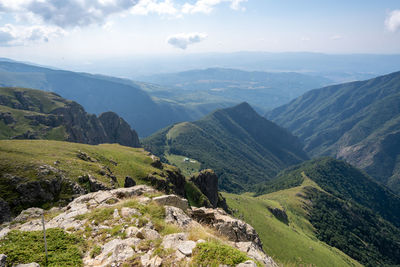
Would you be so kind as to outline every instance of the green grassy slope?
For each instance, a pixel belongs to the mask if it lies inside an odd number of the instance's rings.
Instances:
[[[158,156],[175,155],[185,156],[200,162],[202,168],[212,168],[220,178],[220,189],[235,192],[246,190],[252,190],[254,185],[272,178],[282,169],[290,165],[295,164],[308,158],[302,150],[299,141],[285,130],[258,115],[246,102],[231,108],[218,110],[198,121],[181,123],[167,128],[143,140],[144,147]]]
[[[151,183],[145,178],[150,174],[160,180],[166,180],[168,176],[168,172],[178,172],[177,168],[169,165],[164,164],[163,169],[154,168],[151,164],[153,161],[147,152],[140,148],[132,148],[113,144],[89,145],[74,143],[56,141],[34,140],[1,140],[0,145],[0,196],[9,203],[18,198],[19,194],[15,189],[21,184],[34,181],[41,181],[53,178],[60,175],[70,180],[78,182],[78,176],[91,175],[106,185],[111,187],[111,182],[110,177],[106,174],[111,174],[115,176],[117,182],[116,187],[123,187],[125,177],[130,175],[138,184]],[[62,202],[67,201],[71,198],[71,192],[66,188],[64,188],[56,201]],[[40,173],[40,167],[45,165],[56,168],[57,172]],[[83,160],[78,157],[79,151],[87,154],[92,160]],[[16,184],[9,184],[9,176],[18,177]],[[15,206],[11,205],[15,213],[28,206]],[[37,203],[45,206],[57,204],[55,203]]]
[[[247,194],[239,195],[223,193],[229,206],[234,210],[234,215],[243,219],[254,227],[258,232],[263,243],[264,250],[278,262],[284,266],[362,266],[357,262],[339,250],[328,245],[317,238],[313,227],[307,218],[307,212],[303,207],[307,204],[301,196],[306,186],[315,185],[311,180],[305,180],[300,186],[257,197],[253,197]],[[268,208],[278,208],[286,211],[290,224],[286,224],[275,217]]]
[[[291,131],[305,142],[305,150],[313,156],[329,155],[344,159],[356,166],[365,170],[376,179],[388,185],[400,193],[400,176],[398,159],[400,148],[399,136],[400,118],[400,72],[390,74],[365,81],[349,83],[331,86],[311,91],[287,104],[273,110],[266,114],[268,118]]]
[[[275,180],[267,183],[264,187],[260,187],[259,194],[263,192],[270,192],[253,199],[262,199],[266,201],[277,201],[288,214],[289,218],[289,226],[298,225],[299,231],[304,232],[339,249],[358,261],[368,266],[396,265],[400,263],[400,230],[399,226],[400,204],[400,198],[362,172],[344,162],[328,158],[324,158],[306,162],[282,172]],[[247,218],[252,221],[252,216]],[[261,232],[263,226],[259,226]]]

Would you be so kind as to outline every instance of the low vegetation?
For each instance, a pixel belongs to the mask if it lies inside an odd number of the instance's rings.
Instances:
[[[0,240],[0,253],[7,254],[7,263],[10,267],[18,263],[22,264],[25,263],[36,262],[40,264],[40,266],[83,266],[82,258],[85,248],[85,243],[82,238],[74,234],[69,234],[60,229],[57,228],[53,229],[48,229],[46,233],[48,252],[48,263],[46,261],[43,237],[43,231],[33,231],[29,232],[23,231],[11,231],[4,239]]]

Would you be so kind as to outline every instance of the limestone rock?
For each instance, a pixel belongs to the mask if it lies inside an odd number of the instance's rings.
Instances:
[[[247,253],[247,255],[255,260],[260,262],[264,264],[265,266],[270,267],[278,267],[278,266],[271,257],[267,256],[263,251],[262,249],[258,247],[255,243],[251,242],[238,242],[234,244],[237,248],[243,252]]]
[[[128,259],[134,255],[134,251],[131,246],[136,246],[140,241],[140,239],[134,238],[129,238],[122,240],[118,238],[110,241],[103,246],[101,254],[95,257],[95,259],[85,259],[85,265],[94,266],[108,266],[114,263],[119,263],[124,261]]]
[[[121,216],[125,218],[126,217],[132,217],[133,215],[140,216],[142,215],[139,211],[133,208],[123,207],[121,209]]]
[[[119,209],[114,209],[113,216],[114,219],[119,219],[120,217],[118,210]]]
[[[176,234],[171,234],[164,236],[163,240],[161,245],[165,248],[168,249],[172,248],[173,249],[177,249],[178,244],[188,239],[188,235],[185,233],[174,233]]]
[[[125,177],[124,186],[126,188],[131,187],[136,185],[136,183],[133,178],[132,178],[128,176]]]
[[[205,170],[203,170],[197,174],[191,177],[190,179],[200,190],[209,200],[212,206],[212,207],[216,208],[218,204],[218,177],[214,172],[213,170],[209,169]]]
[[[250,260],[248,260],[244,262],[237,265],[235,266],[238,267],[257,267],[257,265],[254,261]]]
[[[175,195],[165,195],[161,196],[153,198],[153,201],[159,204],[164,206],[168,205],[169,206],[173,206],[181,209],[185,211],[186,210],[189,208],[187,200],[179,197]]]
[[[216,229],[222,234],[228,237],[229,240],[235,242],[247,242],[249,241],[253,243],[260,249],[262,249],[262,244],[260,239],[257,233],[254,228],[250,225],[240,220],[230,217],[226,212],[221,209],[195,208],[192,208],[191,214],[192,218],[200,222],[206,223]]]
[[[193,250],[196,246],[196,242],[189,240],[187,241],[182,241],[177,245],[177,249],[183,254],[186,256],[191,256]]]
[[[165,206],[166,215],[165,220],[165,222],[169,223],[173,223],[183,228],[187,228],[188,227],[194,223],[192,219],[186,214],[182,211],[184,210],[171,206]]]
[[[139,230],[137,227],[131,226],[132,227],[128,227],[125,231],[127,237],[135,237]]]
[[[16,267],[40,267],[40,265],[38,263],[34,262],[32,263],[24,264],[20,264],[14,266]]]
[[[44,210],[40,208],[29,208],[27,209],[22,211],[13,221],[16,222],[24,222],[28,220],[29,219],[37,218],[41,217],[44,212]]]
[[[139,230],[135,236],[141,239],[151,240],[155,240],[161,238],[160,234],[156,231],[152,229],[146,227],[139,229]]]

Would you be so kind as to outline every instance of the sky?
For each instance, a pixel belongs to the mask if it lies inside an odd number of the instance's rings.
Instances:
[[[301,51],[337,54],[362,53],[381,54],[400,54],[400,0],[230,0],[0,0],[0,57],[45,63],[61,59],[89,62],[94,59],[119,58],[141,55],[182,55],[194,53],[250,51],[281,52],[294,52]]]

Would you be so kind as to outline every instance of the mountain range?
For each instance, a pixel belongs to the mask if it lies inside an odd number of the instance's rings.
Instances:
[[[399,164],[398,160],[399,152],[400,104],[400,72],[390,74],[364,81],[341,84],[313,90],[287,104],[268,112],[266,117],[286,128],[301,139],[305,144],[304,149],[310,156],[315,157],[327,155],[346,160],[355,166],[363,169],[380,182],[387,185],[395,191],[400,192]]]
[[[142,140],[144,148],[159,156],[173,161],[174,155],[178,155],[190,158],[201,163],[200,168],[212,168],[220,178],[220,189],[232,192],[238,192],[249,190],[258,183],[271,179],[282,169],[307,159],[307,155],[302,149],[302,144],[287,131],[257,114],[248,103],[245,102],[231,108],[221,109],[214,112],[195,122],[187,122],[176,124],[159,131],[151,136]]]
[[[221,68],[207,68],[209,69],[193,70],[176,73],[161,74],[148,76],[138,77],[137,79],[150,83],[163,86],[156,90],[149,90],[149,94],[155,97],[173,100],[182,104],[195,103],[221,103],[227,105],[233,105],[245,101],[252,105],[252,107],[262,112],[286,103],[313,88],[319,88],[325,85],[332,84],[332,81],[326,78],[315,75],[310,75],[292,72],[260,72]]]

